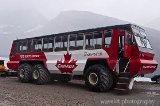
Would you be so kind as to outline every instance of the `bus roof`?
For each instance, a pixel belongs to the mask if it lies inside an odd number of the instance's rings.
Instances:
[[[99,31],[110,29],[117,28],[126,29],[130,30],[131,28],[131,26],[140,28],[141,30],[142,28],[136,25],[132,24],[124,24],[120,25],[116,25],[112,26],[101,27],[89,29],[74,31],[69,32],[59,33],[55,34],[47,35],[40,36],[27,38],[23,39],[18,39],[13,41],[18,41],[30,39],[37,39],[47,37],[52,37],[62,35],[78,34],[87,33],[85,32]]]

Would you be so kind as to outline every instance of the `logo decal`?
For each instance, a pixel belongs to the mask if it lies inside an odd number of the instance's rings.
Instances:
[[[147,69],[145,68],[150,69],[155,69],[157,67],[155,66],[143,66],[143,69]]]
[[[68,53],[68,51],[65,55],[64,53],[64,59],[65,59],[63,62],[61,58],[61,60],[57,60],[57,64],[55,65],[61,72],[62,73],[66,72],[71,73],[72,73],[72,71],[78,66],[76,64],[77,60],[72,59],[71,61],[71,54]]]

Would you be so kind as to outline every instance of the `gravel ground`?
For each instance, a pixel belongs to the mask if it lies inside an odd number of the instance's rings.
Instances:
[[[160,85],[152,83],[140,82],[135,82],[133,90],[127,94],[124,95],[116,93],[114,90],[112,90],[108,92],[98,93],[89,91],[85,86],[83,81],[77,81],[75,80],[70,82],[66,84],[59,83],[57,82],[53,82],[52,84],[46,85],[35,85],[31,83],[21,83],[16,79],[18,78],[13,78],[9,77],[11,78],[0,78],[0,106],[118,106],[160,106]]]

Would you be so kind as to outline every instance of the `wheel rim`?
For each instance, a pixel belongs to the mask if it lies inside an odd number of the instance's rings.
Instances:
[[[91,83],[89,84],[96,85],[98,81],[98,77],[96,73],[90,73],[89,77],[89,81]]]
[[[21,69],[19,73],[20,78],[24,78],[25,75],[23,74],[25,73],[24,69]]]
[[[33,78],[37,80],[39,77],[39,71],[38,70],[34,70],[33,73]]]

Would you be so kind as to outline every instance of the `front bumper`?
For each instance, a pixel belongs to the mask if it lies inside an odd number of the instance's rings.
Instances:
[[[130,73],[131,71],[132,75],[137,75],[135,74],[139,75],[153,73],[155,71],[156,71],[158,64],[159,63],[155,60],[147,60],[141,59],[137,59],[135,60],[131,60],[130,67],[129,66],[130,69]]]

